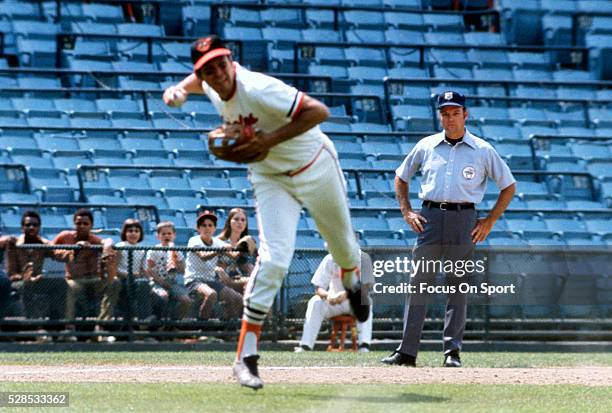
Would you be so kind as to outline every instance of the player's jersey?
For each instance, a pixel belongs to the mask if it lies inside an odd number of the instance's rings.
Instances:
[[[328,290],[329,294],[334,295],[345,290],[344,289],[340,276],[340,270],[337,264],[333,260],[331,254],[328,254],[320,264],[312,278],[311,283],[318,287]]]
[[[225,123],[232,123],[251,124],[255,127],[265,132],[273,131],[286,124],[299,112],[302,103],[303,93],[279,80],[266,75],[248,70],[234,62],[236,74],[236,90],[229,100],[223,101],[219,96],[206,82],[202,82],[203,89],[223,119]],[[316,126],[302,134],[279,144],[273,147],[264,161],[249,164],[251,171],[267,174],[284,173],[294,171],[307,164],[318,154],[321,147],[324,143],[329,147],[333,149],[332,141]]]

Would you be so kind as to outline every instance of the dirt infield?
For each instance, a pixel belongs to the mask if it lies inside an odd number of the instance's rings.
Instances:
[[[471,368],[453,369],[431,368],[379,367],[261,367],[261,375],[266,383],[302,383],[357,384],[361,383],[384,384],[571,384],[594,386],[612,386],[612,367],[503,368]],[[230,367],[222,367],[162,365],[132,365],[120,366],[116,365],[80,366],[28,366],[6,365],[0,367],[0,382],[109,382],[154,383],[170,382],[179,383],[234,383]]]

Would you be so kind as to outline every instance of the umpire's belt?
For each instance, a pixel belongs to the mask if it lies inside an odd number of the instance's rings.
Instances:
[[[422,205],[431,208],[438,208],[442,210],[460,210],[475,209],[474,203],[464,203],[436,202],[425,200]]]

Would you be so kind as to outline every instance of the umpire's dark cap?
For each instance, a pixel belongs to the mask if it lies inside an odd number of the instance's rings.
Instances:
[[[211,35],[206,37],[200,38],[193,42],[191,46],[191,58],[194,65],[194,72],[196,72],[212,59],[222,56],[231,55],[231,51],[225,47],[225,45],[221,38],[215,35]]]
[[[465,107],[465,100],[466,102],[465,96],[460,93],[453,91],[446,91],[438,95],[437,106],[438,109],[441,109],[442,107],[451,106]]]
[[[196,221],[196,226],[199,226],[203,220],[207,219],[212,220],[215,224],[216,225],[218,219],[215,213],[209,210],[205,210],[199,214]]]

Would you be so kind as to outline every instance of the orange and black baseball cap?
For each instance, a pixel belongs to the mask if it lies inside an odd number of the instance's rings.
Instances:
[[[203,210],[198,216],[196,222],[196,226],[199,226],[201,222],[205,219],[207,219],[212,220],[215,224],[216,225],[218,219],[215,213],[209,210]]]
[[[225,47],[224,42],[217,35],[211,35],[206,37],[200,38],[193,42],[191,46],[191,56],[194,67],[194,72],[196,72],[204,66],[208,62],[213,59],[218,57],[231,55],[231,51]]]

